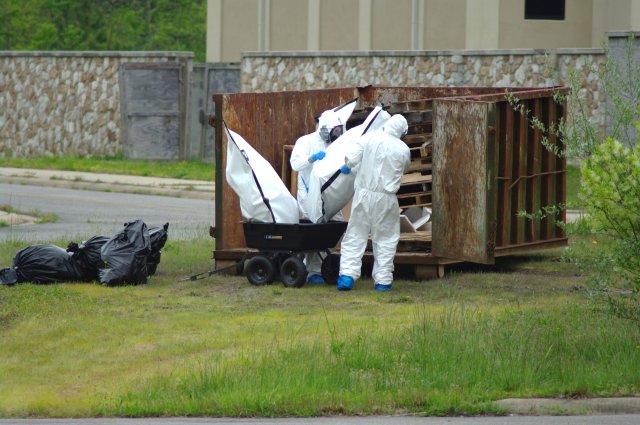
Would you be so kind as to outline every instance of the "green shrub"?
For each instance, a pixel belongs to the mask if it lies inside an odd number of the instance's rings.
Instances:
[[[596,255],[591,255],[590,261],[586,262],[593,273],[591,283],[594,293],[603,295],[606,299],[609,311],[617,316],[640,321],[640,143],[633,149],[624,147],[621,143],[608,137],[583,164],[580,196],[587,212],[593,231],[603,233],[609,243],[600,246]]]
[[[598,146],[593,154],[583,162],[582,170],[581,191],[580,197],[596,230],[612,233],[622,239],[631,239],[640,237],[640,147],[636,146],[634,149],[626,148],[620,142],[608,137],[603,143]]]

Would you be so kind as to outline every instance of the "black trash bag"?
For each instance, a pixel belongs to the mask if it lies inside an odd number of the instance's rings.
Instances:
[[[101,256],[101,251],[102,247],[110,238],[106,236],[95,236],[79,244],[71,242],[67,248],[67,252],[72,253],[72,257],[78,265],[81,271],[84,281],[90,282],[99,279],[99,270],[104,265]]]
[[[108,240],[101,248],[101,258],[105,268],[99,270],[100,284],[108,286],[114,286],[118,285],[146,283],[147,279],[147,257],[150,251],[150,237],[146,224],[141,220],[137,220],[132,222],[126,223],[124,229]]]
[[[147,258],[147,271],[149,276],[154,275],[161,258],[161,250],[164,246],[168,238],[168,231],[169,223],[165,223],[162,227],[154,227],[149,229],[150,241],[151,246],[150,248],[150,252]]]
[[[70,255],[64,248],[53,245],[34,245],[23,249],[17,253],[13,260],[13,267],[17,276],[17,282],[30,282],[42,284],[48,284],[60,282],[79,281],[83,281],[83,276],[80,268]]]
[[[17,283],[17,275],[16,271],[12,268],[2,268],[4,269],[0,269],[0,285],[6,285],[11,286]]]

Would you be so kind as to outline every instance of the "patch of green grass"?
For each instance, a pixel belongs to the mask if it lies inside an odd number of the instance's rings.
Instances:
[[[360,415],[409,413],[431,415],[470,415],[496,412],[489,402],[502,397],[541,395],[550,396],[572,393],[575,388],[591,387],[601,382],[620,381],[616,374],[623,372],[636,376],[634,362],[640,360],[633,338],[609,327],[618,325],[616,321],[599,321],[597,329],[590,329],[594,322],[581,320],[587,311],[584,306],[566,308],[558,306],[540,308],[511,306],[496,312],[481,308],[452,305],[433,307],[422,304],[415,307],[410,321],[406,324],[389,326],[374,319],[367,328],[354,331],[348,320],[330,320],[325,324],[336,331],[328,338],[317,334],[311,341],[299,342],[296,333],[278,335],[265,346],[258,334],[253,344],[257,347],[230,356],[214,355],[178,374],[160,376],[146,382],[122,398],[117,414],[128,416],[220,415],[243,416],[308,416],[344,414]],[[618,357],[618,349],[630,355],[613,370],[593,370],[594,366]],[[634,385],[634,378],[626,377],[623,385]],[[603,344],[600,332],[604,332],[609,339]]]
[[[18,212],[14,207],[9,204],[1,204],[0,207],[0,211],[3,211],[9,213],[18,213]]]
[[[214,164],[196,161],[161,161],[125,160],[121,156],[100,158],[90,157],[45,157],[22,159],[0,158],[0,166],[9,167],[76,171],[117,174],[163,177],[180,179],[213,181],[215,174]],[[57,179],[54,175],[51,179]]]
[[[30,215],[37,217],[35,223],[39,224],[46,223],[54,223],[58,221],[58,215],[54,213],[43,213],[39,211],[36,210],[34,211],[29,212],[29,216]]]
[[[582,287],[585,280],[572,263],[559,261],[562,249],[499,260],[497,266],[454,265],[443,280],[423,281],[396,279],[393,292],[384,297],[375,292],[370,277],[359,280],[354,290],[345,294],[326,284],[289,290],[281,285],[251,286],[245,277],[217,275],[198,281],[182,281],[178,279],[211,269],[212,239],[206,238],[172,242],[170,235],[157,272],[146,285],[108,288],[92,283],[70,283],[44,286],[20,284],[10,288],[0,286],[0,334],[3,357],[0,366],[0,417],[37,416],[305,416],[339,414],[407,413],[433,415],[503,413],[492,401],[509,397],[589,395],[606,396],[634,394],[640,390],[640,330],[636,324],[609,317],[592,308]],[[0,244],[0,262],[7,264],[24,244],[17,241]],[[64,247],[67,241],[52,242]]]
[[[572,209],[581,209],[581,204],[578,195],[580,189],[581,179],[581,171],[579,166],[567,164],[566,181],[566,200],[567,208]]]

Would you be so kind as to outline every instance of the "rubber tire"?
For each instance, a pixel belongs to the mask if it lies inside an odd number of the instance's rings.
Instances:
[[[280,277],[284,286],[290,288],[298,288],[305,285],[308,274],[308,272],[302,260],[295,256],[291,256],[284,260],[280,268]]]
[[[274,265],[266,256],[259,255],[251,258],[247,263],[245,267],[247,278],[251,284],[258,286],[270,284],[274,281],[277,273],[276,267]]]
[[[340,254],[333,253],[328,255],[323,259],[321,267],[321,272],[326,284],[334,285],[337,284],[337,279],[339,275],[340,265]]]

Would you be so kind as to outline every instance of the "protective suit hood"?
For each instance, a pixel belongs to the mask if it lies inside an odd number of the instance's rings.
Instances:
[[[335,127],[343,124],[338,113],[332,110],[328,110],[323,112],[320,116],[318,121],[319,125],[319,128],[326,128],[329,130]]]
[[[395,114],[384,123],[383,127],[383,131],[399,139],[408,132],[408,125],[406,120],[403,116],[399,114]]]

